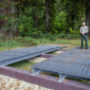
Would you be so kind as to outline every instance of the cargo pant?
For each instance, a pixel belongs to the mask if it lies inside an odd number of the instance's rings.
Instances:
[[[81,48],[83,48],[83,43],[85,39],[85,46],[87,50],[88,48],[88,35],[84,35],[82,36],[81,37]]]

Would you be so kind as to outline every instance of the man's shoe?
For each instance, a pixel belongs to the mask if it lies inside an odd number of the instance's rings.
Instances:
[[[83,49],[81,46],[80,49]]]

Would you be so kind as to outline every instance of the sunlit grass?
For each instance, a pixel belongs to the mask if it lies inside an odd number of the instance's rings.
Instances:
[[[0,51],[2,51],[12,49],[18,48],[27,47],[38,45],[49,44],[66,44],[76,46],[80,46],[81,40],[79,39],[72,39],[74,40],[70,39],[62,39],[58,38],[53,40],[46,38],[38,38],[24,37],[25,38],[21,37],[16,37],[18,38],[10,39],[11,40],[5,39],[0,39]],[[90,40],[88,40],[88,44],[90,47]]]
[[[32,71],[31,66],[35,64],[36,63],[31,62],[27,60],[23,60],[25,61],[21,61],[13,64],[7,65],[15,68],[18,68],[24,70]]]
[[[40,44],[66,44],[76,46],[80,46],[81,40],[79,39],[61,39],[51,40],[43,38],[44,39],[37,39]],[[88,40],[88,44],[90,47],[90,40]]]

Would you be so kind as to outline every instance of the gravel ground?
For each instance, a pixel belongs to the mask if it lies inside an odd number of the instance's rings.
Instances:
[[[48,89],[37,85],[32,84],[19,80],[6,76],[2,75],[0,75],[0,90],[50,90],[52,89]]]

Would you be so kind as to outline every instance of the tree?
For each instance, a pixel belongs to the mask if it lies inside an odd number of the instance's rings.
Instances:
[[[1,27],[4,26],[8,27],[6,28],[9,32],[9,35],[13,35],[12,33],[16,32],[18,27],[18,32],[20,29],[20,26],[22,30],[21,30],[23,33],[32,33],[36,33],[36,34],[40,32],[44,33],[55,33],[59,31],[61,29],[60,33],[61,32],[65,31],[65,33],[70,33],[70,31],[79,30],[80,27],[82,22],[86,20],[86,21],[89,27],[90,25],[90,7],[89,0],[1,0],[1,3],[4,3],[0,5],[3,7],[0,7],[2,9],[0,9],[1,11],[0,12],[3,13],[3,16],[1,16],[0,25],[1,23],[0,28],[4,29],[6,29]],[[65,14],[64,18],[62,21],[62,12],[66,13]],[[65,23],[65,27],[62,26],[64,26],[63,23]],[[17,25],[17,29],[16,27],[15,25]],[[19,23],[20,18],[21,20]],[[66,21],[63,21],[64,19]],[[57,18],[58,20],[55,19]],[[21,26],[19,25],[22,24]],[[57,26],[56,24],[57,22]],[[5,2],[2,2],[3,1]]]
[[[1,25],[1,31],[5,34],[5,33],[8,33],[8,37],[12,37],[14,33],[15,34],[16,31],[18,30],[16,29],[16,24],[15,25],[16,17],[15,14],[16,14],[16,7],[15,7],[15,4],[14,1],[11,0],[3,0],[1,1],[0,6],[2,6],[2,7],[0,7],[1,10],[3,10],[1,11],[2,12],[2,17],[0,17],[0,20],[2,18],[2,21],[1,22],[3,23],[3,25]],[[2,17],[3,17],[3,18]]]
[[[89,27],[89,31],[90,29],[90,5],[89,0],[87,0],[86,3],[86,21]]]
[[[46,32],[52,32],[50,33],[55,32],[54,29],[54,23],[56,14],[56,10],[55,6],[56,0],[46,0]]]

